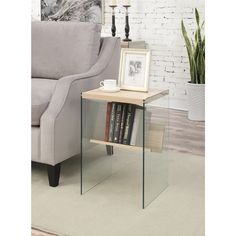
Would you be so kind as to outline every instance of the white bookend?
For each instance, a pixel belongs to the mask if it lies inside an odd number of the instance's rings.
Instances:
[[[134,145],[136,144],[137,134],[138,136],[138,131],[140,127],[140,124],[142,124],[143,116],[142,110],[137,108],[136,108],[134,120],[132,132],[131,138],[130,145]]]
[[[135,116],[133,126],[133,128],[132,132],[130,145],[137,146],[143,146],[143,111],[140,109],[136,108]],[[149,111],[146,111],[145,114],[145,135],[147,135],[148,137],[149,128],[151,120],[151,115],[153,114]]]

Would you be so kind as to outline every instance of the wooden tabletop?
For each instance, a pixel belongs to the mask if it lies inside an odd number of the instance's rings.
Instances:
[[[141,106],[145,103],[147,103],[155,100],[168,94],[169,94],[169,90],[154,90],[147,92],[128,91],[124,90],[118,91],[120,92],[110,93],[104,92],[98,89],[94,89],[96,90],[92,90],[85,92],[82,93],[82,98],[95,100],[110,101],[116,102],[127,103],[135,104]]]

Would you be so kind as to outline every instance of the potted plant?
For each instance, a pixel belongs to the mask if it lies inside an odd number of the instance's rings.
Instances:
[[[197,28],[194,34],[194,39],[189,39],[186,29],[182,19],[181,23],[182,29],[182,33],[184,38],[189,60],[190,70],[191,81],[188,82],[187,86],[188,106],[189,104],[188,113],[188,117],[190,120],[201,121],[205,121],[205,36],[202,35],[202,30],[204,23],[200,24],[200,19],[199,14],[197,9],[195,9],[195,15],[197,26]]]

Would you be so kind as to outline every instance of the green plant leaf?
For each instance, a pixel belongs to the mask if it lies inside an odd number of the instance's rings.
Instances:
[[[200,24],[200,19],[199,14],[197,9],[195,7],[195,16],[198,27]]]
[[[201,26],[200,28],[200,19],[199,14],[197,9],[195,9],[195,15],[197,24],[197,28],[194,34],[194,38],[192,39],[189,38],[186,29],[184,25],[183,20],[181,22],[182,33],[184,38],[187,51],[189,60],[190,69],[191,83],[204,84],[205,84],[205,36],[202,36],[201,32],[204,24],[204,21]]]
[[[194,80],[193,66],[192,59],[193,55],[192,50],[192,46],[187,34],[187,32],[184,25],[183,20],[181,22],[182,33],[185,41],[186,49],[187,47],[187,52],[189,60],[190,68],[191,82],[195,81]]]
[[[205,24],[205,21],[203,21],[201,25],[201,30]]]
[[[201,31],[200,27],[198,27],[195,33],[196,34],[197,42],[195,43],[200,44],[201,47],[202,42]]]

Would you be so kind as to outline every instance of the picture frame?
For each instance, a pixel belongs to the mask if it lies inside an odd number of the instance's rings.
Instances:
[[[151,55],[151,51],[148,49],[121,48],[121,53],[120,63],[119,76],[119,85],[122,90],[130,90],[147,92],[148,91],[149,79],[150,61]]]

